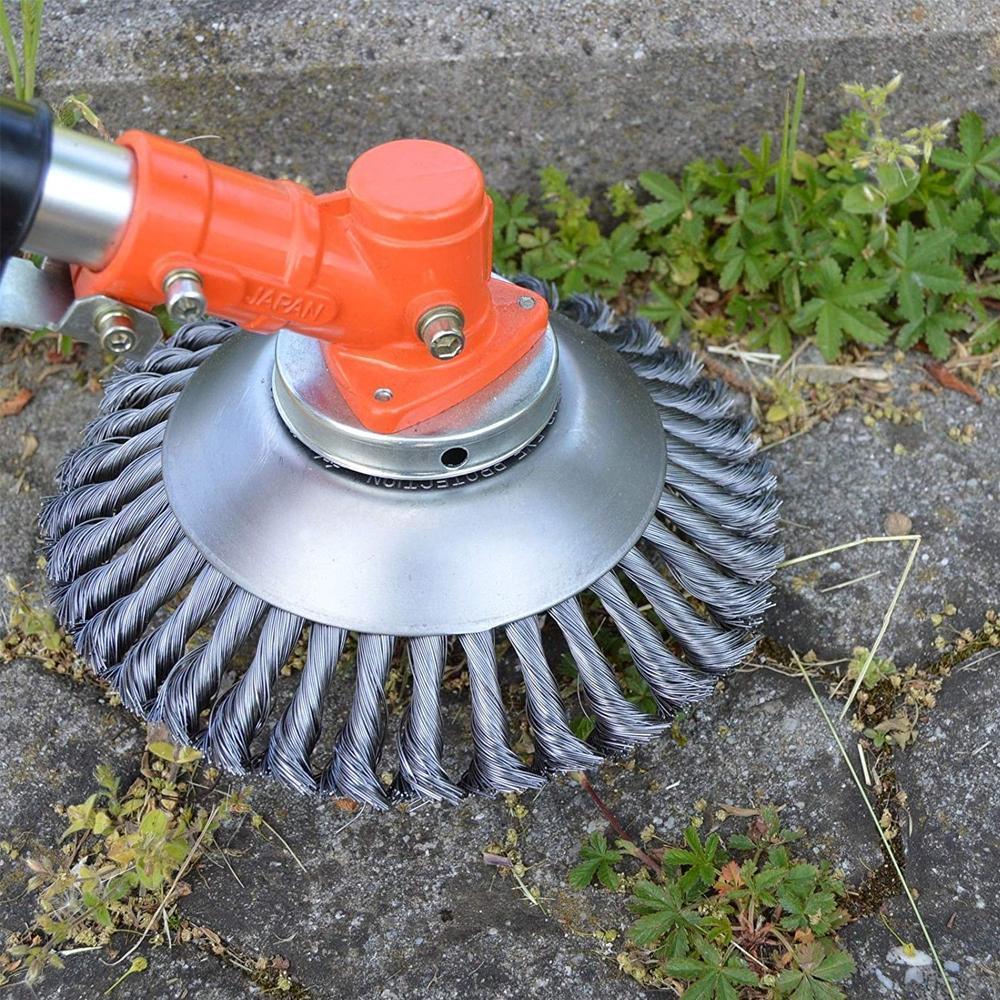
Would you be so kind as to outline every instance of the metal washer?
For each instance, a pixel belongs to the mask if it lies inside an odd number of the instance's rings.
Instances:
[[[331,377],[318,340],[283,329],[276,336],[272,391],[278,412],[291,433],[315,453],[340,466],[370,475],[410,480],[435,479],[482,470],[516,454],[544,428],[554,412],[559,399],[558,350],[551,326],[522,360],[482,390],[441,414],[397,433],[379,434],[364,427],[352,412]]]

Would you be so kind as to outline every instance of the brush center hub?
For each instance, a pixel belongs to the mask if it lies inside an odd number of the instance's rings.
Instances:
[[[357,418],[328,371],[320,341],[283,329],[276,336],[272,389],[275,406],[289,431],[316,454],[342,467],[370,475],[407,480],[433,480],[465,475],[494,465],[518,453],[542,431],[554,413],[559,398],[558,349],[551,327],[520,361],[480,391],[434,417],[394,433],[378,433],[364,426]],[[376,402],[380,392],[389,402],[393,391],[386,387],[375,390]]]

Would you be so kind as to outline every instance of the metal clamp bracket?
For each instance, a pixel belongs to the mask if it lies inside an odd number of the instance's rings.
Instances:
[[[15,257],[8,260],[0,280],[0,326],[34,330],[50,330],[99,347],[121,357],[136,360],[144,358],[162,339],[161,327],[155,315],[103,295],[75,299],[68,265],[47,259],[40,268],[28,259]]]

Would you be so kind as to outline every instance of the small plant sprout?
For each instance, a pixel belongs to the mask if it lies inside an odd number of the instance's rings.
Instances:
[[[585,888],[596,878],[601,884],[612,891],[618,888],[619,877],[614,868],[625,856],[621,851],[609,849],[605,836],[594,832],[581,848],[581,862],[570,873],[570,883],[577,889]]]
[[[29,858],[29,889],[37,894],[39,907],[32,929],[8,948],[8,970],[21,972],[26,983],[37,982],[47,967],[63,967],[63,955],[77,948],[99,948],[127,940],[130,946],[113,964],[132,961],[127,970],[105,993],[110,995],[127,976],[145,970],[147,959],[133,954],[144,941],[177,923],[176,904],[190,889],[181,880],[214,844],[219,825],[231,816],[249,811],[237,795],[220,794],[212,806],[194,802],[192,792],[201,754],[197,751],[154,740],[148,746],[141,773],[126,789],[113,769],[104,763],[95,769],[96,790],[82,802],[65,806],[64,850]]]

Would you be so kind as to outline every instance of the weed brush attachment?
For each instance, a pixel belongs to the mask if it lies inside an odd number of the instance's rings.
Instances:
[[[110,144],[59,129],[37,108],[0,99],[0,139],[18,154],[0,172],[4,214],[0,243],[0,322],[88,339],[126,361],[107,387],[101,413],[59,469],[59,491],[40,515],[53,603],[82,655],[134,713],[158,722],[228,773],[266,772],[297,791],[333,793],[384,809],[395,797],[440,800],[536,788],[553,772],[586,769],[657,736],[671,711],[707,696],[718,679],[750,653],[780,555],[773,475],[756,453],[749,420],[729,415],[731,401],[685,352],[664,346],[651,323],[618,317],[597,298],[573,297],[560,307],[548,286],[527,278],[515,284],[491,272],[492,207],[478,166],[461,150],[410,139],[373,148],[354,161],[344,190],[324,195],[212,163],[191,147],[135,131]],[[466,665],[473,745],[457,764],[445,743],[440,694]],[[662,714],[651,718],[626,697],[606,650],[625,646]],[[557,668],[568,656],[594,726],[585,741],[570,728]],[[389,687],[407,704],[384,765]],[[153,310],[161,303],[182,327],[163,345]],[[12,253],[19,247],[50,258],[44,269]]]
[[[228,323],[206,322],[185,326],[162,347],[109,382],[100,417],[86,430],[83,445],[61,465],[59,495],[48,501],[40,517],[57,616],[98,676],[107,679],[132,712],[165,723],[175,741],[197,745],[210,761],[229,773],[265,772],[300,792],[327,792],[384,809],[394,796],[455,801],[468,792],[492,794],[536,788],[553,772],[587,769],[658,735],[664,723],[646,715],[624,697],[616,675],[593,635],[601,618],[614,626],[664,715],[709,695],[716,681],[753,650],[752,632],[768,605],[771,576],[783,553],[774,538],[778,511],[773,475],[756,452],[748,419],[730,416],[731,401],[719,383],[705,380],[691,355],[664,345],[654,327],[640,319],[618,319],[599,298],[572,297],[552,320],[573,319],[623,358],[656,407],[666,462],[653,516],[635,527],[636,541],[586,587],[538,613],[459,635],[353,632],[349,622],[318,621],[283,609],[220,571],[186,533],[171,504],[163,473],[166,423],[197,372],[232,338],[250,338]],[[444,772],[440,701],[442,677],[448,657],[466,658],[473,744],[465,773],[454,781]],[[397,735],[397,772],[390,789],[378,777],[386,727],[385,688],[395,657],[401,655],[411,677],[410,701]],[[498,660],[511,654],[520,673],[534,751],[530,767],[512,748]],[[596,726],[586,743],[571,732],[552,663],[565,647],[571,656]],[[323,746],[325,701],[334,685],[350,683],[343,659],[349,649],[354,671],[354,696],[334,739]],[[399,496],[406,483],[366,480],[308,457],[324,475],[383,496]],[[521,456],[519,464],[543,461],[543,442]],[[478,484],[501,483],[510,470],[500,469]],[[295,656],[300,668],[283,678],[281,669]],[[522,282],[540,294],[552,294],[541,283]],[[457,494],[477,485],[466,481],[450,488]],[[277,702],[284,705],[269,730],[268,721]],[[495,590],[517,582],[495,579]]]

